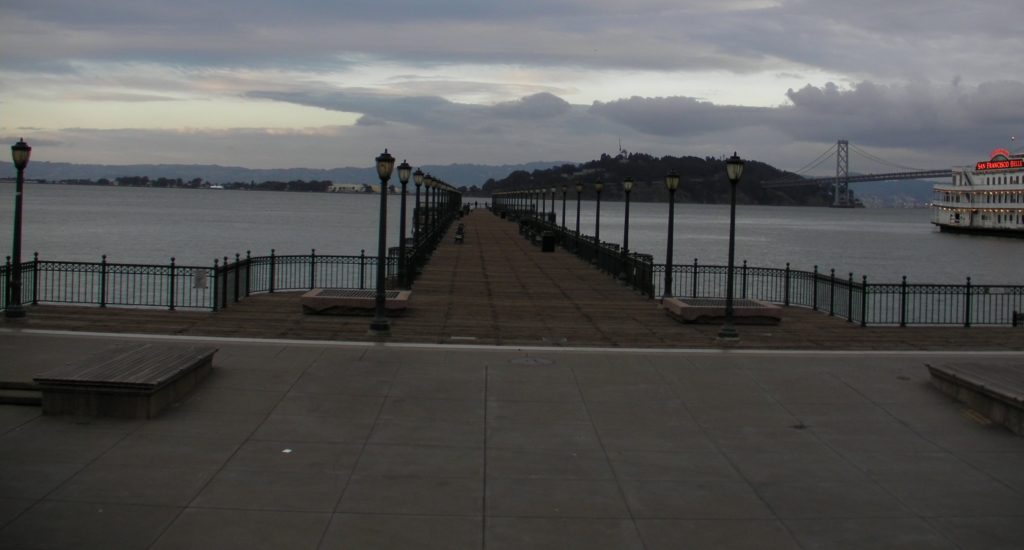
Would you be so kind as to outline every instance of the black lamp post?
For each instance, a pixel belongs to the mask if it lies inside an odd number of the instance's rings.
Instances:
[[[678,174],[674,172],[669,172],[666,176],[666,186],[670,194],[669,209],[669,216],[666,257],[663,298],[672,297],[673,244],[674,232],[674,197],[675,193],[678,188],[680,179]]]
[[[563,184],[562,189],[563,200],[562,203],[562,219],[561,228],[563,232],[565,231],[566,213],[566,198],[568,189],[567,185]]]
[[[421,235],[420,220],[421,211],[420,202],[420,189],[423,183],[425,175],[420,168],[413,173],[413,179],[416,190],[415,201],[413,231],[414,229],[414,243],[418,249]]]
[[[557,189],[553,185],[550,189],[551,197],[551,207],[550,214],[548,220],[553,226],[557,221],[557,215],[555,209],[555,196]]]
[[[634,180],[628,176],[623,182],[623,186],[625,197],[624,232],[622,250],[624,256],[628,254],[629,242],[629,225],[630,203],[630,195],[634,185]]]
[[[13,162],[17,172],[16,185],[14,222],[11,273],[8,274],[9,278],[7,290],[7,301],[5,312],[6,318],[20,318],[25,316],[25,311],[22,306],[21,299],[21,244],[22,222],[22,199],[24,179],[24,171],[30,158],[31,148],[20,138],[17,143],[11,147]]]
[[[733,288],[734,247],[735,235],[735,220],[736,188],[741,178],[745,162],[735,153],[726,161],[726,168],[731,190],[730,197],[730,223],[728,257],[725,321],[718,335],[719,339],[737,340],[739,336],[735,328],[733,320],[734,313],[733,304],[734,293]]]
[[[575,187],[577,193],[576,216],[575,230],[578,238],[580,231],[580,226],[581,196],[583,188],[582,183],[576,183]]]
[[[375,159],[377,171],[381,184],[381,195],[379,213],[379,235],[376,279],[375,316],[370,325],[370,333],[375,335],[386,336],[390,334],[390,323],[386,316],[385,287],[385,278],[387,265],[386,248],[386,226],[388,182],[393,172],[395,160],[393,156],[386,151]]]
[[[436,214],[437,180],[433,177],[428,175],[426,183],[428,187],[427,200],[427,219],[428,233],[432,238],[434,230],[434,226],[436,219]]]
[[[406,219],[407,211],[406,207],[407,187],[412,171],[411,166],[404,160],[398,167],[398,175],[401,186],[400,221],[399,260],[398,272],[404,288],[408,288],[409,277],[406,271],[406,248],[405,244],[406,226]]]
[[[601,195],[604,184],[599,180],[595,182],[594,186],[596,193],[596,206],[595,229],[595,245],[600,246],[600,217]]]

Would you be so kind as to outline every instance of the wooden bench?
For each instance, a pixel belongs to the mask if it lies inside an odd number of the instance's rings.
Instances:
[[[157,344],[117,345],[33,378],[42,392],[43,414],[67,414],[129,418],[153,418],[168,406],[181,400],[209,374],[216,348]]]
[[[669,316],[676,320],[684,323],[707,324],[721,324],[725,318],[726,300],[717,298],[685,298],[667,297],[662,299],[662,305]],[[733,322],[737,325],[776,325],[780,323],[783,317],[783,308],[765,301],[746,299],[734,299]]]
[[[1004,425],[1018,435],[1024,436],[1024,364],[963,362],[934,365],[926,364],[931,376],[932,384],[945,393],[984,415],[991,421]]]

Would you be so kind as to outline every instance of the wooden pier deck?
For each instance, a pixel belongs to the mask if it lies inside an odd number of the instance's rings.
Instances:
[[[391,342],[540,346],[658,348],[714,348],[727,345],[716,341],[718,326],[681,324],[668,317],[657,300],[644,297],[563,250],[545,254],[518,234],[516,224],[480,209],[465,217],[466,236],[463,244],[455,244],[450,234],[441,244],[415,284],[406,315],[393,319]],[[368,334],[369,318],[304,315],[299,303],[300,292],[255,295],[218,312],[200,312],[42,305],[29,307],[27,319],[3,322],[4,328],[263,338],[362,341],[375,339]],[[857,350],[1024,350],[1024,330],[1009,328],[915,327],[864,327],[803,308],[787,308],[781,325],[740,327],[741,341],[727,346],[752,349]]]

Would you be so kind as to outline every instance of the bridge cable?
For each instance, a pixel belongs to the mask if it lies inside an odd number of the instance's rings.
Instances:
[[[804,173],[817,167],[827,160],[833,158],[836,151],[837,145],[832,145],[830,148],[808,163],[798,170],[793,172],[801,176]]]
[[[882,158],[861,149],[850,143],[849,147],[862,156],[868,159],[887,167],[911,171],[924,171],[924,169],[906,166],[883,159]]]

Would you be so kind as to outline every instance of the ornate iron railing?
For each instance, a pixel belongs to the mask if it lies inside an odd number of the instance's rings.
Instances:
[[[907,325],[1020,325],[1024,319],[1024,285],[973,285],[969,277],[965,284],[909,284],[905,278],[899,283],[869,283],[864,275],[858,282],[851,273],[844,277],[833,270],[822,274],[815,265],[813,271],[792,270],[787,262],[786,268],[754,267],[745,262],[733,268],[733,295],[739,299],[756,299],[788,306],[805,307],[864,326]],[[561,246],[650,297],[665,295],[664,280],[666,265],[653,263],[650,255],[633,253],[623,254],[617,243],[596,243],[593,237],[562,229],[550,220],[545,220],[532,208],[495,210],[504,219],[518,221],[520,233],[534,242],[541,242],[543,233],[550,232]],[[676,264],[672,266],[671,287],[667,295],[698,298],[725,298],[729,267],[721,265],[701,265],[695,258],[692,264]]]
[[[276,291],[327,288],[361,289],[373,287],[376,278],[377,258],[363,253],[357,256],[317,255],[314,250],[308,255],[278,255],[272,250],[269,256],[236,255],[234,259],[215,260],[212,266],[178,265],[173,258],[167,265],[107,263],[105,255],[100,262],[64,262],[40,260],[37,255],[21,267],[21,303],[30,304],[48,303],[130,307],[222,309],[254,293],[272,293]],[[0,268],[0,281],[4,289],[0,303],[4,308],[9,301],[7,280],[12,267],[8,263]],[[390,257],[386,261],[388,287],[397,286],[397,258]]]
[[[734,297],[756,299],[780,304],[811,308],[864,326],[893,325],[905,326],[912,325],[1009,325],[1024,309],[1024,285],[973,285],[968,277],[966,284],[909,284],[905,278],[899,283],[868,283],[866,276],[857,282],[850,273],[845,277],[837,276],[834,270],[822,274],[816,267],[811,272],[781,268],[751,267],[744,263],[734,268]],[[696,259],[692,264],[673,266],[671,295],[680,297],[721,298],[725,296],[727,266],[717,265],[700,265]],[[655,293],[663,295],[665,264],[655,264],[653,268]]]
[[[651,255],[622,250],[618,244],[607,242],[596,242],[593,236],[578,234],[572,230],[562,228],[553,222],[531,217],[518,218],[519,232],[536,244],[543,244],[545,238],[551,239],[569,251],[632,288],[648,296],[653,296],[652,276],[653,259]],[[514,214],[511,219],[518,219]]]

